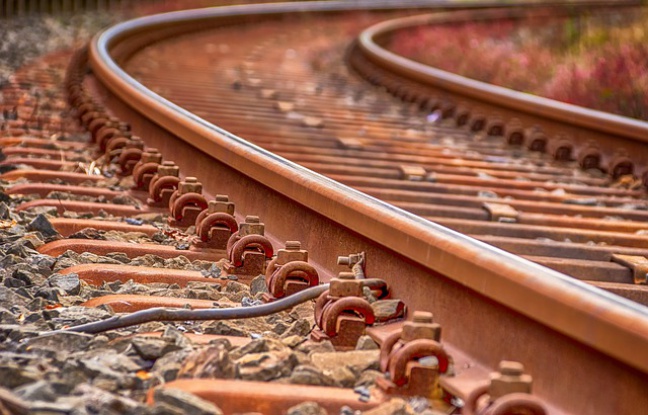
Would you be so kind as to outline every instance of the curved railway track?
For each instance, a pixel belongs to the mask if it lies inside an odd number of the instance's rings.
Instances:
[[[369,10],[331,1],[327,3],[244,6],[153,16],[118,25],[97,36],[87,55],[78,54],[67,79],[73,105],[99,146],[120,156],[123,170],[129,170],[142,152],[127,137],[134,134],[178,166],[182,177],[198,177],[203,189],[184,179],[184,205],[173,209],[170,223],[187,227],[207,202],[224,193],[236,204],[236,221],[257,214],[266,225],[267,242],[258,239],[250,244],[282,246],[284,241],[300,241],[322,282],[335,277],[338,256],[364,251],[363,275],[387,282],[391,297],[402,299],[409,311],[429,311],[443,328],[442,344],[453,359],[453,374],[437,378],[445,394],[473,403],[478,386],[502,359],[519,361],[534,376],[533,391],[550,413],[636,413],[648,403],[644,393],[648,361],[639,351],[648,340],[648,317],[644,307],[591,286],[596,285],[644,303],[645,261],[645,190],[627,175],[644,173],[641,137],[646,125],[581,111],[581,117],[611,126],[616,135],[630,131],[623,144],[632,156],[608,158],[608,147],[620,140],[587,135],[582,126],[568,125],[569,142],[554,121],[540,120],[535,115],[517,114],[518,122],[508,122],[512,111],[439,90],[430,73],[419,75],[407,64],[397,67],[373,41],[408,20],[365,28],[381,21],[415,13],[415,4],[392,8],[374,2]],[[266,387],[177,381],[180,386],[225,405],[228,411],[242,411],[231,396],[283,406],[288,387],[276,398]],[[69,249],[84,252],[110,252],[114,245],[62,239],[39,249],[54,256]],[[208,259],[228,257],[234,264],[229,274],[245,274],[233,247],[206,250],[198,242],[186,254]],[[97,298],[94,305],[129,303],[123,310],[162,304],[161,299]],[[368,329],[379,343],[390,344],[394,325]],[[303,396],[326,396],[332,408],[346,401],[341,392],[314,392]],[[88,274],[138,274],[134,269],[94,267]],[[65,234],[90,223],[52,221]],[[20,170],[4,174],[3,179],[26,177],[38,182],[36,174]],[[56,202],[65,209],[83,211],[92,205]],[[108,113],[129,124],[132,134],[110,120]],[[29,202],[24,209],[53,203],[45,199]],[[115,213],[124,216],[140,212],[114,206]],[[39,164],[16,153],[12,162]],[[444,355],[437,351],[440,372],[445,372]],[[384,88],[370,88],[358,73]],[[528,258],[537,264],[495,248],[492,244]],[[34,183],[13,193],[36,192]],[[149,150],[144,157],[159,162],[159,155]],[[255,218],[247,218],[246,230],[257,226]],[[93,75],[83,77],[87,58]],[[390,97],[385,90],[405,99],[405,103]],[[524,130],[539,122],[542,130]],[[265,247],[265,256],[272,257],[273,248]],[[525,394],[527,411],[534,405]],[[241,389],[261,388],[246,395]],[[94,228],[111,225],[92,222]]]

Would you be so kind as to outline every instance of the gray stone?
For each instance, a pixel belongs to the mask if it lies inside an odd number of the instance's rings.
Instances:
[[[121,414],[141,414],[146,413],[146,405],[129,398],[110,393],[104,390],[85,383],[76,386],[72,393],[83,397],[83,405],[86,411],[90,414],[110,413]]]
[[[0,386],[5,387],[10,389],[14,389],[20,386],[35,382],[41,380],[43,377],[43,373],[37,371],[35,367],[19,365],[19,364],[11,362],[7,362],[0,365]]]
[[[297,350],[307,354],[320,353],[335,352],[335,348],[329,340],[327,340],[320,342],[315,342],[308,340],[303,343],[297,347]]]
[[[315,402],[305,402],[300,404],[299,404],[288,409],[287,415],[328,415],[328,413],[325,409],[320,406]]]
[[[110,312],[97,308],[90,308],[78,306],[72,306],[70,307],[62,307],[50,310],[44,310],[43,314],[45,318],[50,320],[58,325],[79,325],[104,319],[111,316]]]
[[[186,256],[180,255],[180,256],[164,260],[164,266],[167,268],[180,269],[184,269],[191,268],[191,260],[190,262]]]
[[[251,296],[254,296],[258,293],[266,293],[268,292],[268,288],[265,280],[265,276],[263,275],[258,275],[257,277],[253,278],[251,282],[250,283],[250,287],[249,287]]]
[[[175,351],[180,349],[180,347],[176,346],[173,342],[163,338],[147,337],[135,337],[131,339],[131,343],[135,351],[145,360],[155,360],[170,352]]]
[[[26,269],[20,268],[18,268],[13,272],[12,277],[22,281],[28,286],[32,285],[39,280],[43,281],[42,280],[42,279],[37,278],[32,272]]]
[[[297,347],[306,341],[306,340],[303,336],[293,335],[294,336],[282,337],[281,342],[285,345],[293,349]]]
[[[285,338],[292,336],[296,336],[295,335],[304,337],[309,334],[312,328],[310,322],[304,319],[299,319],[294,322],[291,325],[280,337]]]
[[[269,351],[270,349],[267,339],[257,339],[250,342],[231,351],[230,355],[232,359],[237,360],[243,356],[247,354],[254,353],[260,353]]]
[[[51,270],[56,262],[56,258],[52,257],[48,255],[35,255],[28,258],[27,262],[29,265],[32,272],[43,275],[46,277],[50,275],[52,271]]]
[[[37,289],[35,295],[40,298],[56,303],[60,303],[60,296],[64,296],[65,294],[61,289],[52,287],[45,286],[41,286],[41,287]]]
[[[247,335],[247,333],[239,328],[236,324],[232,322],[220,321],[215,322],[211,323],[204,328],[204,334],[213,334],[234,336],[243,337]]]
[[[177,346],[182,349],[187,348],[191,346],[191,340],[180,331],[173,326],[170,325],[165,327],[162,338],[167,339],[173,342]]]
[[[289,327],[289,325],[288,325],[282,321],[280,321],[276,323],[272,329],[273,332],[279,335],[280,335],[285,332]]]
[[[10,217],[10,213],[11,211],[9,207],[5,202],[4,199],[0,204],[0,219],[9,219]],[[4,191],[0,191],[0,195],[2,195],[2,198],[8,197],[6,193]]]
[[[224,345],[220,345],[207,347],[190,354],[184,361],[178,375],[181,378],[211,378],[232,379],[238,376],[238,367],[230,357],[228,352]]]
[[[54,402],[57,397],[56,393],[50,382],[44,380],[40,380],[33,383],[21,386],[14,391],[19,397],[29,402],[38,401]]]
[[[51,287],[56,288],[63,290],[66,294],[71,295],[76,295],[80,294],[81,284],[78,274],[74,273],[66,274],[60,274],[54,273],[47,279],[48,283]]]
[[[289,382],[293,384],[311,385],[318,386],[335,386],[336,384],[335,380],[329,376],[325,375],[322,371],[312,366],[304,365],[299,365],[294,369],[289,378]]]
[[[2,325],[9,324],[14,325],[18,324],[18,321],[15,315],[5,308],[0,307],[0,324],[4,324]]]
[[[357,378],[356,374],[349,368],[345,366],[340,366],[325,372],[328,375],[341,387],[350,388],[355,384]]]
[[[358,350],[374,350],[379,349],[379,347],[375,341],[369,336],[365,335],[359,337],[358,341],[357,341],[355,349]]]
[[[4,285],[0,285],[0,306],[9,307],[16,305],[26,306],[30,300],[22,296],[18,295],[12,290]]]
[[[86,350],[93,339],[93,336],[89,334],[73,332],[60,332],[52,334],[44,334],[38,337],[32,338],[24,342],[24,348],[28,349],[33,347],[37,347],[55,350],[61,352],[72,352],[80,350]]]
[[[243,292],[241,291],[249,292],[249,287],[246,285],[237,281],[228,281],[228,282],[225,288],[225,292],[228,293],[234,293]]]
[[[69,239],[78,239],[101,240],[106,240],[105,233],[105,231],[99,230],[92,228],[85,228],[68,236]]]
[[[367,387],[373,386],[375,383],[377,378],[385,376],[382,372],[374,370],[367,370],[362,372],[357,380],[353,386],[356,387],[362,386]]]
[[[59,257],[56,261],[52,268],[53,271],[56,272],[66,268],[68,268],[79,264],[79,261],[73,258]]]
[[[248,354],[237,360],[241,379],[257,381],[267,381],[290,375],[291,372],[298,362],[296,356],[289,350],[282,351]]]
[[[76,397],[76,398],[53,402],[40,401],[36,401],[31,403],[29,409],[29,414],[42,414],[46,415],[63,414],[71,414],[80,403],[82,403],[82,397]]]
[[[5,277],[3,281],[4,286],[10,288],[14,288],[25,287],[27,284],[22,280],[12,277]]]
[[[219,415],[224,413],[216,406],[190,393],[178,389],[168,388],[157,388],[154,393],[154,398],[155,402],[170,406],[170,407],[179,409],[183,414],[202,415]]]
[[[403,302],[397,299],[389,299],[387,300],[379,300],[371,304],[373,310],[377,321],[382,322],[404,317],[405,313],[405,306]]]
[[[353,351],[326,353],[314,353],[310,356],[314,365],[327,373],[341,367],[347,367],[357,374],[370,369],[375,370],[379,370],[379,350],[353,350]]]
[[[136,357],[130,357],[111,348],[100,349],[102,348],[83,352],[84,356],[109,368],[118,371],[126,373],[134,373],[140,370],[148,368],[150,366],[150,362],[144,362]]]
[[[4,324],[0,326],[0,341],[4,341],[8,339],[15,342],[21,341],[27,338],[35,337],[40,335],[41,330],[37,328],[32,325],[23,325],[25,326],[18,325]]]
[[[46,300],[40,297],[36,297],[31,301],[27,304],[26,308],[31,311],[40,313],[40,311],[47,305]],[[39,317],[43,318],[42,315]]]
[[[54,228],[50,222],[45,215],[39,214],[35,219],[31,221],[27,227],[27,230],[40,232],[45,238],[50,238],[60,236],[58,232]]]

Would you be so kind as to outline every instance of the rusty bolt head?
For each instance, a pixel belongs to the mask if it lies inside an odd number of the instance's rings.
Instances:
[[[228,195],[216,195],[216,199],[208,202],[208,214],[215,213],[226,213],[233,216],[235,209],[235,204],[229,201]]]
[[[329,296],[333,298],[347,297],[351,296],[358,297],[362,297],[363,293],[363,281],[355,278],[354,274],[349,272],[340,272],[337,278],[330,279]]]
[[[137,148],[143,150],[144,148],[144,143],[139,136],[132,136],[129,142],[126,146],[128,148]]]
[[[243,237],[244,236],[254,234],[260,235],[264,235],[264,231],[265,227],[263,223],[261,223],[258,216],[249,215],[245,217],[245,222],[239,225],[239,236]]]
[[[438,324],[433,322],[433,317],[432,313],[419,311],[415,311],[411,320],[404,323],[401,334],[401,339],[406,342],[413,341],[411,340],[426,339],[440,341],[441,333],[441,326]]]
[[[178,194],[181,195],[188,193],[195,193],[202,194],[202,185],[197,178],[193,177],[186,177],[185,180],[181,181],[178,187]]]
[[[355,254],[351,254],[348,256],[339,256],[337,260],[338,265],[345,265],[351,268],[356,264],[358,263],[362,263],[363,262],[365,257],[365,252],[360,252],[362,253]]]
[[[160,164],[161,162],[162,164],[162,156],[156,148],[146,148],[144,152],[142,153],[141,158],[142,163],[149,163],[151,162]]]
[[[179,167],[175,165],[176,164],[172,161],[165,161],[159,166],[158,167],[157,172],[160,177],[166,176],[170,176],[179,177]]]
[[[277,251],[277,255],[275,263],[278,265],[284,265],[290,262],[295,261],[299,261],[308,262],[308,250],[301,250],[301,243],[298,241],[287,241],[284,249],[280,249]]]
[[[513,393],[531,393],[532,379],[530,375],[524,373],[524,367],[521,363],[512,361],[501,361],[499,365],[499,371],[491,373],[490,378],[490,382],[489,393],[491,402],[505,395]]]

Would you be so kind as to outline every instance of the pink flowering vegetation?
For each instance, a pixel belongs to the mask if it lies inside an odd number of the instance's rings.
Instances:
[[[478,80],[582,106],[636,118],[648,120],[648,10],[640,9],[627,12],[548,21],[539,19],[518,21],[507,20],[418,27],[396,33],[386,46],[396,53],[432,66]]]

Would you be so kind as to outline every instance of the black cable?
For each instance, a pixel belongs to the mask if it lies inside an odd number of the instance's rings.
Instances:
[[[180,309],[173,309],[160,307],[143,310],[124,315],[116,316],[103,320],[84,324],[41,334],[46,335],[68,331],[94,334],[110,330],[156,321],[180,321],[203,320],[225,320],[251,318],[269,315],[295,306],[299,304],[316,298],[329,288],[329,284],[325,284],[306,289],[282,299],[269,303],[257,306],[219,309],[200,309],[196,310]]]

